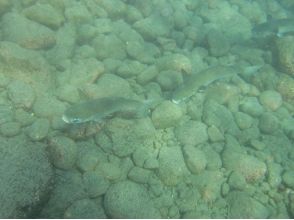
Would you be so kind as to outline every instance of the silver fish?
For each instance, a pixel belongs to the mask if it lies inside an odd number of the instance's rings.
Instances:
[[[77,124],[80,123],[91,122],[89,121],[102,122],[109,118],[115,117],[130,118],[140,118],[145,117],[148,115],[150,107],[154,104],[153,100],[140,101],[121,97],[103,97],[105,98],[100,98],[82,102],[69,107],[64,113],[62,117],[63,121],[67,123]]]
[[[252,30],[254,39],[255,38],[264,38],[274,36],[281,37],[289,35],[294,35],[294,18],[286,18],[282,19],[276,19],[278,20],[272,19],[267,20],[269,21],[256,25]]]

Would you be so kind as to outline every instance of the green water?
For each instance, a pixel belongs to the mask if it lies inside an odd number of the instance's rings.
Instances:
[[[202,218],[294,218],[294,55],[293,14],[294,2],[290,0],[45,0],[1,0],[0,6],[0,218]]]

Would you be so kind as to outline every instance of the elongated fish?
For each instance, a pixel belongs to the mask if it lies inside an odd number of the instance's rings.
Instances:
[[[89,122],[91,121],[100,122],[104,121],[106,119],[114,117],[131,118],[141,118],[147,116],[150,108],[155,101],[151,100],[141,101],[119,97],[105,97],[82,102],[74,105],[68,108],[64,113],[62,117],[63,121],[67,123],[73,123],[73,124]]]
[[[187,99],[196,93],[202,86],[206,86],[215,81],[223,78],[231,76],[235,74],[238,72],[235,68],[227,66],[222,66],[218,65],[218,66],[211,67],[197,74],[194,74],[187,78],[182,86],[175,90],[172,97],[172,101],[177,104]]]
[[[281,37],[289,35],[294,35],[294,18],[275,19],[269,18],[270,19],[266,22],[256,25],[253,29],[253,36],[256,38],[263,38],[273,36]]]

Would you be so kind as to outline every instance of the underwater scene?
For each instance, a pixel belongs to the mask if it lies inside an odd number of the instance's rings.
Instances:
[[[294,218],[294,0],[0,0],[0,218],[166,218]]]

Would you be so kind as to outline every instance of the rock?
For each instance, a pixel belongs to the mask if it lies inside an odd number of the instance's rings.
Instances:
[[[122,167],[120,167],[116,164],[108,162],[104,162],[100,164],[99,163],[99,167],[98,165],[95,170],[100,174],[107,180],[111,181],[112,182],[118,181],[121,178],[122,174]]]
[[[56,136],[58,137],[54,137],[49,140],[49,146],[48,150],[49,150],[53,165],[60,169],[62,169],[66,170],[71,169],[74,165],[76,161],[77,157],[77,147],[74,141],[66,137],[60,136]]]
[[[31,86],[21,81],[15,80],[10,83],[7,88],[8,90],[8,96],[17,108],[18,107],[22,107],[28,109],[30,109],[32,106],[34,102],[35,98],[35,93]]]
[[[29,7],[24,9],[22,12],[26,17],[32,20],[41,24],[45,25],[50,28],[56,29],[60,27],[64,21],[64,17],[54,8],[49,4],[44,3],[44,4],[37,3]]]
[[[17,122],[20,123],[21,127],[27,126],[32,124],[35,120],[35,118],[33,114],[23,110],[23,109],[19,108],[21,109],[17,109],[14,114],[15,114],[14,117]]]
[[[33,106],[33,110],[36,116],[49,119],[53,117],[53,116],[57,116],[61,117],[65,110],[65,104],[55,98],[56,97],[42,96],[36,100]]]
[[[183,154],[185,161],[186,164],[191,173],[195,174],[199,174],[201,172],[206,168],[207,162],[204,152],[194,147],[190,146],[185,146],[183,149]]]
[[[221,132],[216,126],[212,125],[213,126],[208,127],[207,131],[209,138],[212,142],[217,142],[222,141],[224,140],[224,136]]]
[[[250,128],[252,126],[253,122],[253,118],[247,114],[246,114],[242,112],[237,112],[234,114],[235,120],[238,126],[241,130]]]
[[[114,154],[120,157],[124,157],[133,153],[136,148],[143,147],[148,147],[153,146],[153,142],[155,137],[155,129],[150,119],[149,118],[145,118],[134,120],[129,120],[116,118],[108,122],[105,128],[112,141],[112,150]]]
[[[128,174],[128,178],[133,181],[138,183],[147,184],[152,173],[151,171],[143,168],[137,167],[136,166],[132,168]]]
[[[215,202],[221,195],[221,190],[223,179],[223,174],[219,171],[205,171],[200,174],[196,176],[193,178],[193,182],[199,191],[201,195],[201,200],[207,203]]]
[[[11,66],[18,69],[21,69],[22,74],[26,73],[27,74],[31,77],[30,79],[31,81],[34,76],[34,80],[40,80],[39,83],[44,81],[44,78],[47,84],[50,82],[50,78],[45,75],[47,70],[48,70],[48,65],[45,59],[41,56],[39,52],[28,49],[23,48],[20,46],[18,44],[6,41],[2,41],[1,43],[0,41],[0,57],[3,63],[9,66]],[[25,72],[28,71],[32,74],[33,73],[30,72],[38,70],[38,75],[29,75],[29,74]],[[43,87],[47,88],[48,85],[46,85],[42,84]]]
[[[145,65],[137,61],[129,60],[124,60],[124,61],[118,68],[116,74],[126,79],[126,78],[135,77],[141,73],[139,72],[141,72],[146,68]]]
[[[102,176],[99,172],[95,171],[88,171],[83,174],[83,180],[84,186],[90,198],[94,198],[102,195],[105,194],[110,185],[110,182]]]
[[[48,51],[47,52],[47,60],[51,63],[62,69],[64,68],[64,61],[65,63],[67,59],[72,59],[72,57],[76,48],[76,37],[77,39],[76,27],[71,23],[65,23],[63,26],[56,31],[56,44],[53,48]]]
[[[53,171],[47,156],[45,146],[44,144],[35,142],[28,141],[25,136],[19,136],[12,138],[0,138],[0,152],[1,150],[0,159],[0,192],[2,200],[0,202],[0,218],[33,218],[35,215],[39,205],[44,202],[49,194],[51,185],[53,178]]]
[[[155,128],[164,129],[164,128],[173,127],[177,125],[181,118],[183,114],[181,108],[177,105],[173,103],[170,101],[164,101],[156,107],[154,111],[152,112],[152,116],[151,116],[153,124],[154,124]]]
[[[229,41],[228,40],[223,34],[223,33],[217,30],[210,30],[207,35],[207,39],[209,50],[211,55],[217,57],[225,55],[229,51],[230,47]]]
[[[282,175],[282,179],[283,181],[287,186],[292,188],[293,190],[294,188],[294,171],[290,170],[288,170]]]
[[[13,2],[9,0],[3,0],[1,1],[0,2],[0,15],[1,15],[7,12],[10,7],[12,6]]]
[[[102,8],[107,12],[108,16],[114,19],[121,18],[121,17],[125,16],[126,11],[128,7],[127,6],[124,2],[117,0],[101,0],[98,5]]]
[[[165,185],[170,186],[174,186],[181,182],[183,177],[189,173],[186,166],[180,147],[176,146],[172,146],[174,147],[163,147],[160,149],[159,156],[159,164],[158,175],[161,180]]]
[[[240,109],[241,111],[250,115],[254,117],[258,117],[259,116],[263,113],[264,109],[263,108],[260,104],[257,98],[255,97],[247,97],[243,99],[240,104]]]
[[[150,65],[152,66],[149,66],[142,71],[137,77],[137,82],[144,85],[145,84],[150,81],[154,78],[159,74],[159,72],[156,67],[155,65]]]
[[[167,90],[171,90],[175,89],[183,83],[183,78],[181,73],[176,71],[171,70],[167,70],[159,73],[156,80],[160,86],[161,86],[162,90],[166,91]]]
[[[144,168],[149,169],[158,169],[159,167],[159,161],[155,158],[147,158],[144,164]]]
[[[141,34],[145,39],[152,40],[156,39],[158,37],[163,36],[167,36],[170,30],[169,29],[169,25],[166,24],[161,18],[156,15],[152,15],[150,16],[145,18],[136,22],[135,22],[133,26],[135,30]]]
[[[80,147],[81,149],[79,153],[78,158],[76,164],[78,169],[82,172],[86,172],[95,170],[98,164],[102,162],[107,162],[107,159],[105,155],[102,151],[101,149],[97,148],[97,146],[93,144],[93,147],[92,144],[90,146],[84,145]]]
[[[0,125],[0,130],[2,134],[3,135],[7,137],[11,137],[15,136],[19,134],[21,130],[21,126],[20,123],[16,122],[6,122],[8,123],[4,123]]]
[[[54,32],[48,28],[44,26],[19,15],[15,13],[6,13],[2,18],[2,24],[3,36],[5,40],[14,42],[23,47],[29,49],[43,49],[53,47],[56,42],[56,40]]]
[[[161,218],[159,211],[155,207],[147,191],[143,186],[133,182],[129,181],[123,181],[114,184],[110,187],[106,193],[104,200],[104,204],[105,210],[108,216],[112,218]]]
[[[282,175],[283,168],[280,164],[271,162],[273,163],[271,163],[268,164],[268,171],[267,180],[270,186],[273,187],[277,187],[281,184],[282,180]],[[292,182],[293,184],[294,182],[294,181]],[[294,184],[292,185],[293,187],[294,185]],[[286,178],[287,180],[287,177]]]
[[[12,122],[14,117],[14,111],[12,107],[12,106],[2,103],[4,104],[0,104],[0,125],[8,122]]]
[[[276,42],[277,54],[279,62],[280,68],[287,73],[293,76],[294,74],[294,37],[292,36],[287,36],[280,39],[277,39]]]
[[[75,170],[69,170],[63,171],[65,170],[56,169],[55,184],[51,193],[49,199],[46,203],[42,205],[42,209],[38,217],[41,218],[64,218],[64,214],[66,209],[74,203],[79,200],[87,198],[87,194],[85,191],[81,173]]]
[[[204,143],[208,140],[207,126],[203,123],[202,122],[194,121],[190,120],[179,126],[175,129],[175,134],[180,143],[184,146],[187,145],[191,146],[195,146],[199,144]]]
[[[260,103],[267,109],[272,110],[270,111],[275,111],[281,106],[283,102],[282,97],[279,93],[273,90],[266,90],[260,94],[259,99]]]
[[[77,24],[82,23],[87,23],[92,18],[90,13],[87,8],[83,3],[79,2],[73,2],[73,4],[71,4],[67,7],[65,8],[64,13],[65,18],[71,23]]]
[[[245,189],[247,184],[245,179],[243,175],[242,174],[235,171],[233,171],[230,175],[228,179],[228,183],[231,189],[236,190],[243,190]]]
[[[90,59],[79,59],[75,62],[71,64],[70,68],[67,69],[63,74],[58,77],[58,80],[61,86],[64,86],[64,84],[70,84],[76,87],[80,87],[85,84],[91,84],[95,82],[104,72],[104,66],[102,62],[100,62],[93,58],[88,58]]]
[[[209,100],[205,103],[203,111],[203,121],[209,126],[215,125],[222,133],[230,133],[235,135],[239,134],[240,130],[236,124],[232,114],[225,106],[219,104],[215,101],[211,100]]]
[[[63,101],[65,101],[71,103],[75,103],[79,102],[80,98],[78,89],[75,86],[67,84],[67,85],[62,86],[57,89],[56,94],[59,99]]]
[[[253,156],[247,155],[242,153],[238,153],[227,149],[225,149],[222,155],[223,164],[226,169],[235,171],[242,174],[248,183],[257,182],[263,179],[264,178],[267,171],[267,168],[265,163],[261,161],[257,158]]]
[[[39,141],[47,137],[49,131],[50,125],[48,119],[36,119],[31,126],[27,128],[27,134],[33,142],[34,141]]]
[[[168,70],[177,71],[175,72],[190,74],[192,73],[192,66],[191,62],[189,58],[182,54],[176,54],[178,53],[174,54],[163,56],[158,59],[156,64],[159,71]]]
[[[115,59],[117,59],[122,60],[126,58],[126,54],[125,43],[119,39],[116,35],[112,34],[105,35],[103,34],[99,34],[93,41],[93,47],[94,47],[96,51],[96,55],[99,60],[102,60],[111,57]]]
[[[227,2],[217,2],[212,7],[201,11],[199,15],[203,20],[207,20],[209,23],[214,24],[214,26],[218,28],[218,30],[222,30],[224,35],[228,40],[231,43],[247,40],[251,37],[251,33],[252,27],[250,22],[248,18],[243,15],[230,4]]]
[[[261,115],[259,121],[259,127],[260,131],[266,134],[271,134],[277,130],[280,126],[279,121],[272,113],[266,112]]]
[[[284,75],[278,80],[277,87],[277,89],[279,93],[283,96],[284,99],[289,100],[294,100],[294,79],[291,77]]]
[[[245,192],[235,191],[231,191],[226,198],[227,202],[228,200],[229,210],[228,217],[231,218],[268,218],[270,214],[268,209],[261,203],[257,200],[253,198],[248,194]]]
[[[133,93],[129,84],[128,81],[120,77],[113,74],[103,74],[98,80],[96,84],[92,85],[88,85],[84,86],[83,91],[86,95],[92,98],[98,98],[110,96],[117,96],[129,98],[133,95]]]
[[[106,215],[105,214],[102,206],[98,206],[93,200],[87,199],[82,199],[74,202],[68,207],[64,213],[64,214],[63,218],[70,219],[102,219],[106,218]]]

